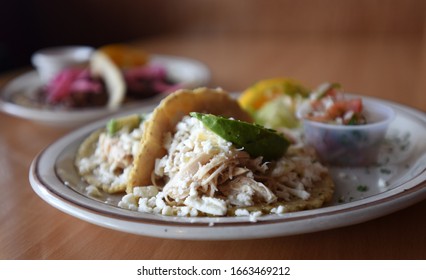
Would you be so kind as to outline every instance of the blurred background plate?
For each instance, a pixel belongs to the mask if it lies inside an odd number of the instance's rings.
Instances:
[[[66,126],[71,127],[81,125],[104,116],[120,111],[125,111],[143,104],[147,105],[157,103],[165,94],[160,94],[152,98],[139,101],[131,102],[124,104],[119,108],[115,110],[103,107],[79,109],[57,109],[45,108],[27,105],[17,100],[25,100],[36,95],[42,85],[38,74],[35,70],[23,74],[10,81],[0,92],[0,110],[11,115],[30,120],[54,126]],[[167,75],[173,80],[187,88],[193,88],[206,85],[210,82],[210,70],[206,65],[199,61],[193,59],[175,56],[157,55],[151,55],[151,64],[163,65],[167,70]]]

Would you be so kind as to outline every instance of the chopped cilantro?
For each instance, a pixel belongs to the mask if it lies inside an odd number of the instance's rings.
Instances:
[[[392,172],[392,171],[386,168],[381,168],[380,171],[381,173],[386,174],[391,174]]]
[[[369,187],[368,189],[368,186],[364,185],[359,185],[358,184],[357,189],[359,192],[364,192],[368,191]]]
[[[348,125],[357,125],[358,123],[357,124],[357,119],[355,115],[353,116],[352,117],[347,124]]]
[[[409,144],[405,144],[400,146],[400,150],[403,151],[407,150],[407,149],[409,146]]]

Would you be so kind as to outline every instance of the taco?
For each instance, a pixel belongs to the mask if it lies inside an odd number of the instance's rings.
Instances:
[[[161,93],[169,93],[177,89],[182,87],[182,84],[170,78],[166,66],[158,63],[152,62],[150,55],[142,49],[124,44],[109,44],[101,47],[95,51],[91,58],[90,64],[91,72],[93,76],[102,78],[105,83],[107,91],[109,95],[107,107],[116,108],[122,104],[129,101],[140,100],[153,97]]]
[[[75,165],[81,177],[89,184],[108,193],[115,193],[124,192],[127,185],[128,175],[133,165],[133,159],[138,150],[143,130],[143,125],[144,117],[137,114],[121,117],[122,118],[111,119],[105,127],[99,129],[92,133],[80,144],[75,160]]]
[[[152,98],[158,95],[168,93],[184,86],[177,80],[172,78],[166,63],[157,62],[147,53],[142,49],[123,44],[113,44],[100,47],[91,54],[89,62],[85,64],[69,66],[59,71],[45,84],[41,86],[34,96],[19,98],[17,102],[37,106],[59,108],[79,108],[104,107],[114,110],[127,103]]]
[[[155,159],[164,156],[167,151],[163,146],[164,136],[165,132],[172,131],[181,119],[193,111],[200,111],[212,113],[243,120],[251,121],[249,114],[242,110],[236,101],[230,97],[228,93],[220,89],[199,88],[194,90],[188,90],[182,89],[175,92],[166,97],[153,112],[149,121],[146,122],[145,130],[138,155],[135,159],[135,163],[130,176],[127,192],[131,192],[134,186],[146,185],[151,183],[151,174],[155,164]]]
[[[327,168],[318,161],[314,149],[295,142],[284,149],[284,153],[275,159],[265,160],[261,153],[254,156],[244,146],[236,145],[235,137],[255,137],[240,142],[253,144],[252,141],[265,141],[257,136],[264,132],[273,133],[277,132],[252,124],[252,119],[229,94],[221,90],[201,88],[193,91],[187,90],[180,90],[165,98],[145,123],[142,139],[129,178],[126,193],[119,204],[120,207],[141,211],[169,215],[194,216],[209,216],[246,215],[255,216],[265,214],[290,212],[321,207],[333,197],[334,185]],[[196,116],[203,113],[211,114],[207,118],[219,118],[220,122],[213,121],[213,128],[208,126]],[[227,133],[218,133],[217,126],[226,123],[228,127],[219,131]],[[229,139],[226,134],[233,134]],[[288,143],[284,141],[277,143]]]

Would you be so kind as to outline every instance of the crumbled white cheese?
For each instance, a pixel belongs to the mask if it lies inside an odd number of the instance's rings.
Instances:
[[[251,212],[246,209],[238,209],[236,210],[235,211],[235,216],[248,216],[250,222],[257,222],[257,218],[263,215],[261,211],[255,211]]]
[[[99,189],[96,187],[92,185],[90,185],[86,187],[85,190],[87,194],[88,195],[94,197],[101,197],[102,195]]]
[[[143,187],[134,187],[133,190],[133,194],[136,196],[143,198],[148,198],[156,196],[158,193],[159,192],[157,187],[153,186],[147,186]]]
[[[246,209],[236,209],[235,212],[235,216],[249,216],[250,214],[250,212]]]
[[[257,218],[261,216],[262,216],[262,212],[260,211],[254,211],[256,212],[251,212],[249,217],[250,222],[257,222]]]
[[[281,214],[285,213],[285,207],[283,205],[279,205],[279,206],[272,209],[271,210],[270,212],[273,213],[277,214]]]
[[[203,196],[203,197],[192,196],[188,196],[184,201],[185,205],[191,206],[192,207],[202,212],[210,214],[215,215],[221,216],[226,214],[227,210],[227,206],[225,201],[221,199],[210,197]]]
[[[172,216],[173,214],[173,208],[169,206],[166,205],[163,209],[162,208],[161,214],[165,216]]]
[[[138,206],[137,197],[132,194],[127,194],[123,196],[121,200],[118,204],[119,207],[127,209],[136,211],[138,210]]]
[[[148,213],[152,213],[154,209],[153,208],[151,204],[149,199],[147,198],[141,198],[138,200],[138,204],[139,206],[137,210],[140,212]]]

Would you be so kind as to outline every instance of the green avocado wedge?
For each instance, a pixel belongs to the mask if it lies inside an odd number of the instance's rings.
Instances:
[[[239,148],[242,148],[253,157],[263,156],[263,161],[269,161],[277,159],[283,156],[290,144],[290,141],[281,134],[274,130],[266,128],[256,124],[235,120],[213,115],[193,112],[189,114],[202,122],[204,126],[224,139],[231,142]]]
[[[114,118],[109,121],[106,126],[109,135],[113,135],[121,129],[125,127],[126,127],[130,130],[132,130],[140,125],[140,124],[144,119],[142,115],[137,114],[133,114],[131,115],[119,118]]]

